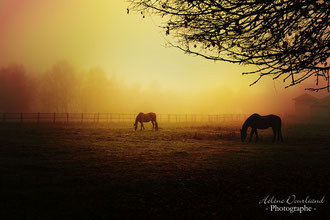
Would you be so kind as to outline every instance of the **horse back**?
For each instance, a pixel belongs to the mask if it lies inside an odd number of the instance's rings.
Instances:
[[[156,121],[156,114],[152,112],[151,112],[149,113],[148,114],[148,115],[151,121]]]
[[[264,116],[269,122],[272,126],[279,127],[281,127],[281,118],[279,116],[275,115],[266,115],[268,116]]]
[[[263,116],[266,117],[270,120],[280,122],[281,120],[281,118],[279,116],[271,114],[272,115]]]
[[[141,112],[140,112],[137,117],[138,120],[139,118],[139,121],[146,122],[152,121],[156,121],[156,114],[152,112],[145,114]]]
[[[281,120],[279,116],[273,115],[260,116],[259,114],[253,114],[247,119],[246,123],[252,127],[260,129],[266,129],[270,127],[278,128],[281,127]]]

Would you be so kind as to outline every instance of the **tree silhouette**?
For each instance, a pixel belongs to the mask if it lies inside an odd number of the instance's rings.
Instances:
[[[279,78],[288,83],[286,87],[294,86],[309,78],[313,78],[317,81],[315,88],[305,88],[309,90],[318,91],[324,89],[329,90],[329,65],[327,61],[329,57],[329,34],[330,30],[329,23],[330,1],[300,0],[130,0],[131,4],[127,10],[127,14],[132,9],[141,13],[142,16],[154,14],[161,16],[164,21],[161,26],[166,34],[172,37],[169,44],[180,49],[189,54],[194,54],[209,59],[241,64],[251,64],[257,66],[257,71],[246,72],[242,74],[259,74],[258,78],[252,85],[259,81],[262,77],[268,75],[275,79]],[[322,79],[326,82],[321,84]]]
[[[32,79],[27,75],[25,70],[22,65],[13,64],[5,67],[0,67],[0,112],[16,112],[29,111],[34,100],[35,96],[34,83]]]
[[[73,110],[76,103],[75,104],[79,82],[76,69],[68,62],[63,60],[55,63],[42,77],[40,81],[39,90],[39,98],[41,102],[44,111],[53,111],[65,113]]]

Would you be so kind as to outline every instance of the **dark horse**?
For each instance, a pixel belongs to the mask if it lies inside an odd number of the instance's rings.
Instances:
[[[137,115],[136,120],[134,124],[135,130],[136,130],[138,126],[138,122],[140,122],[141,126],[141,130],[144,129],[145,129],[143,123],[143,122],[147,122],[151,121],[153,125],[153,129],[158,130],[158,124],[156,120],[156,114],[151,112],[146,114],[145,114],[141,112]]]
[[[243,143],[245,139],[246,139],[248,126],[249,127],[253,128],[250,134],[249,143],[251,140],[254,132],[256,136],[256,141],[258,141],[258,136],[257,129],[266,129],[270,127],[273,129],[274,136],[273,137],[273,143],[276,139],[276,135],[277,137],[277,141],[281,140],[283,143],[283,140],[281,130],[281,119],[279,116],[273,115],[261,116],[258,114],[254,114],[247,118],[242,127],[241,132],[241,139]]]

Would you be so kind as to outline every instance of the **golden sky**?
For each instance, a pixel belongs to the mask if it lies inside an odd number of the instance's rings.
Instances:
[[[118,79],[128,85],[138,85],[145,90],[155,88],[162,91],[169,91],[176,93],[182,97],[186,96],[192,102],[198,102],[202,105],[214,105],[214,100],[221,99],[223,104],[232,100],[246,102],[247,97],[251,97],[252,101],[258,100],[259,105],[249,109],[264,112],[271,112],[272,108],[279,112],[279,104],[282,110],[286,108],[290,111],[292,104],[291,98],[305,91],[301,88],[284,89],[284,85],[280,80],[274,81],[270,77],[262,79],[259,84],[249,87],[257,76],[242,76],[241,73],[252,68],[220,62],[215,62],[185,54],[177,49],[164,47],[166,42],[163,37],[162,30],[157,26],[160,21],[157,17],[147,17],[143,19],[139,13],[126,14],[127,2],[118,0],[29,0],[0,0],[0,66],[15,63],[23,64],[28,70],[41,73],[48,69],[58,60],[66,60],[80,69],[86,69],[96,66],[103,68],[109,76],[115,75]],[[238,108],[231,110],[235,113],[245,111]],[[222,104],[224,109],[230,108],[230,106]],[[215,112],[213,108],[210,112]],[[217,112],[222,112],[221,108]]]

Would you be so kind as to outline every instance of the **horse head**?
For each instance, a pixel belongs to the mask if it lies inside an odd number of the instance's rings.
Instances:
[[[244,142],[246,138],[247,134],[247,132],[246,131],[241,129],[240,131],[241,133],[241,138],[242,142]]]
[[[136,132],[137,128],[137,124],[139,123],[135,122],[133,125]]]

